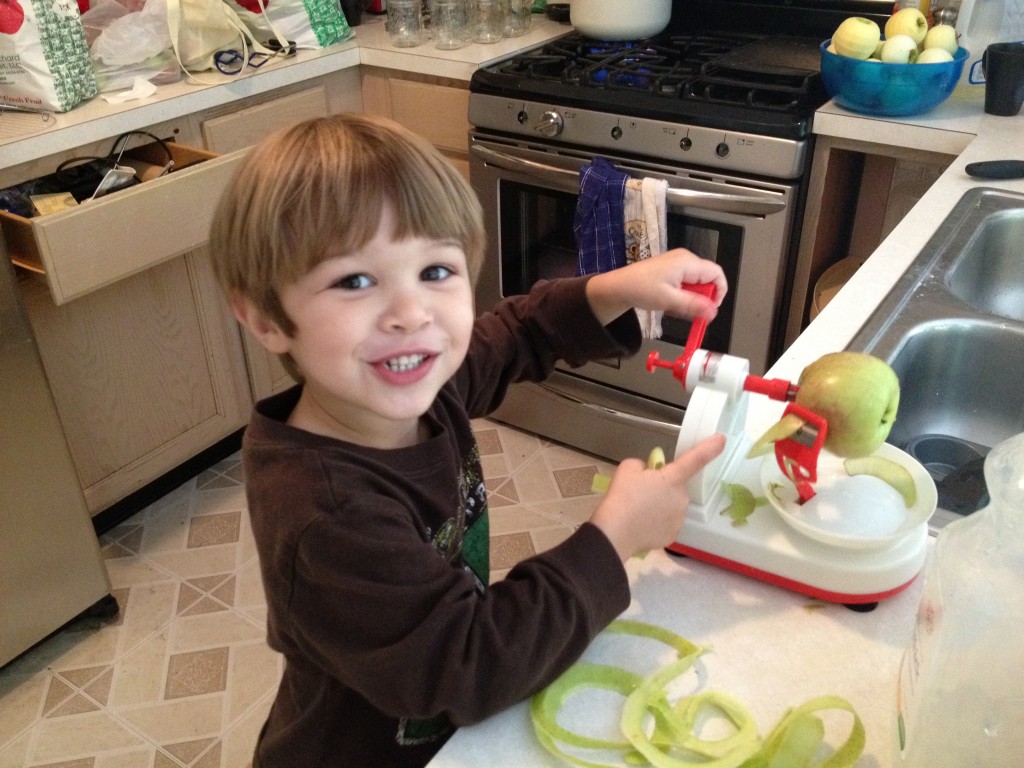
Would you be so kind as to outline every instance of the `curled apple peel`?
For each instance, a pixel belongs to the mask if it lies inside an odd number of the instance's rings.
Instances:
[[[881,479],[900,493],[907,508],[913,507],[917,499],[916,483],[910,471],[900,464],[881,456],[867,456],[844,460],[844,467],[849,475],[853,476],[862,475],[869,475]]]

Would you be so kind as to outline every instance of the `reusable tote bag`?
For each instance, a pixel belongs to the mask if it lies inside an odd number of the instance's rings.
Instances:
[[[63,112],[96,95],[98,90],[89,55],[89,50],[76,0],[0,0],[0,103]]]
[[[168,28],[173,49],[184,72],[188,74],[214,69],[214,56],[219,51],[229,49],[245,50],[247,56],[251,34],[235,13],[220,0],[168,0],[167,5]]]
[[[224,0],[260,39],[271,39],[274,29],[299,48],[315,49],[328,46],[351,37],[352,32],[337,0]]]

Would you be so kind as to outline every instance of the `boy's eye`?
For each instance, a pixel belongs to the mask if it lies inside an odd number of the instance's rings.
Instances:
[[[421,274],[423,280],[428,281],[437,281],[442,280],[452,275],[453,271],[447,267],[440,265],[433,265],[423,270]]]
[[[367,288],[371,286],[373,282],[366,274],[354,274],[345,276],[337,280],[333,285],[338,288],[349,290],[357,290]]]

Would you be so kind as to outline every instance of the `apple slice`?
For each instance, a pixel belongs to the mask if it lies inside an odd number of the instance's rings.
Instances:
[[[660,446],[655,446],[651,451],[648,457],[646,465],[648,469],[662,469],[666,464],[666,457],[664,451]]]
[[[785,439],[797,432],[805,423],[804,419],[795,414],[791,413],[785,415],[762,435],[752,446],[748,452],[747,458],[755,458],[767,454],[771,449],[773,444],[777,441]]]
[[[753,493],[744,485],[733,483],[723,483],[723,488],[729,496],[730,502],[719,514],[730,516],[733,527],[740,527],[746,524],[749,517],[757,507],[767,503],[767,499],[763,497],[754,497]]]
[[[916,484],[912,475],[903,465],[884,457],[874,455],[844,460],[844,466],[848,474],[852,476],[861,475],[869,475],[879,478],[895,489],[903,498],[905,505],[909,508],[915,504],[917,499]]]

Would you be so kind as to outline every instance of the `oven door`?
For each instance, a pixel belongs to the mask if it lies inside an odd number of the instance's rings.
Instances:
[[[763,373],[768,364],[775,319],[778,313],[797,192],[795,185],[732,177],[720,173],[605,155],[621,170],[636,178],[653,177],[669,181],[666,204],[669,248],[684,247],[721,265],[731,288],[715,320],[708,327],[703,347],[748,359],[753,373]],[[579,170],[592,161],[593,152],[473,133],[471,137],[471,182],[483,205],[490,245],[476,291],[478,312],[492,308],[502,297],[526,292],[536,280],[575,275],[577,258],[573,224],[579,191]],[[563,366],[542,386],[546,393],[599,407],[635,423],[638,417],[672,422],[676,430],[688,395],[670,374],[646,372],[645,359],[655,349],[664,360],[674,360],[682,353],[690,323],[665,316],[662,339],[648,341],[634,358],[601,360],[576,369]]]

